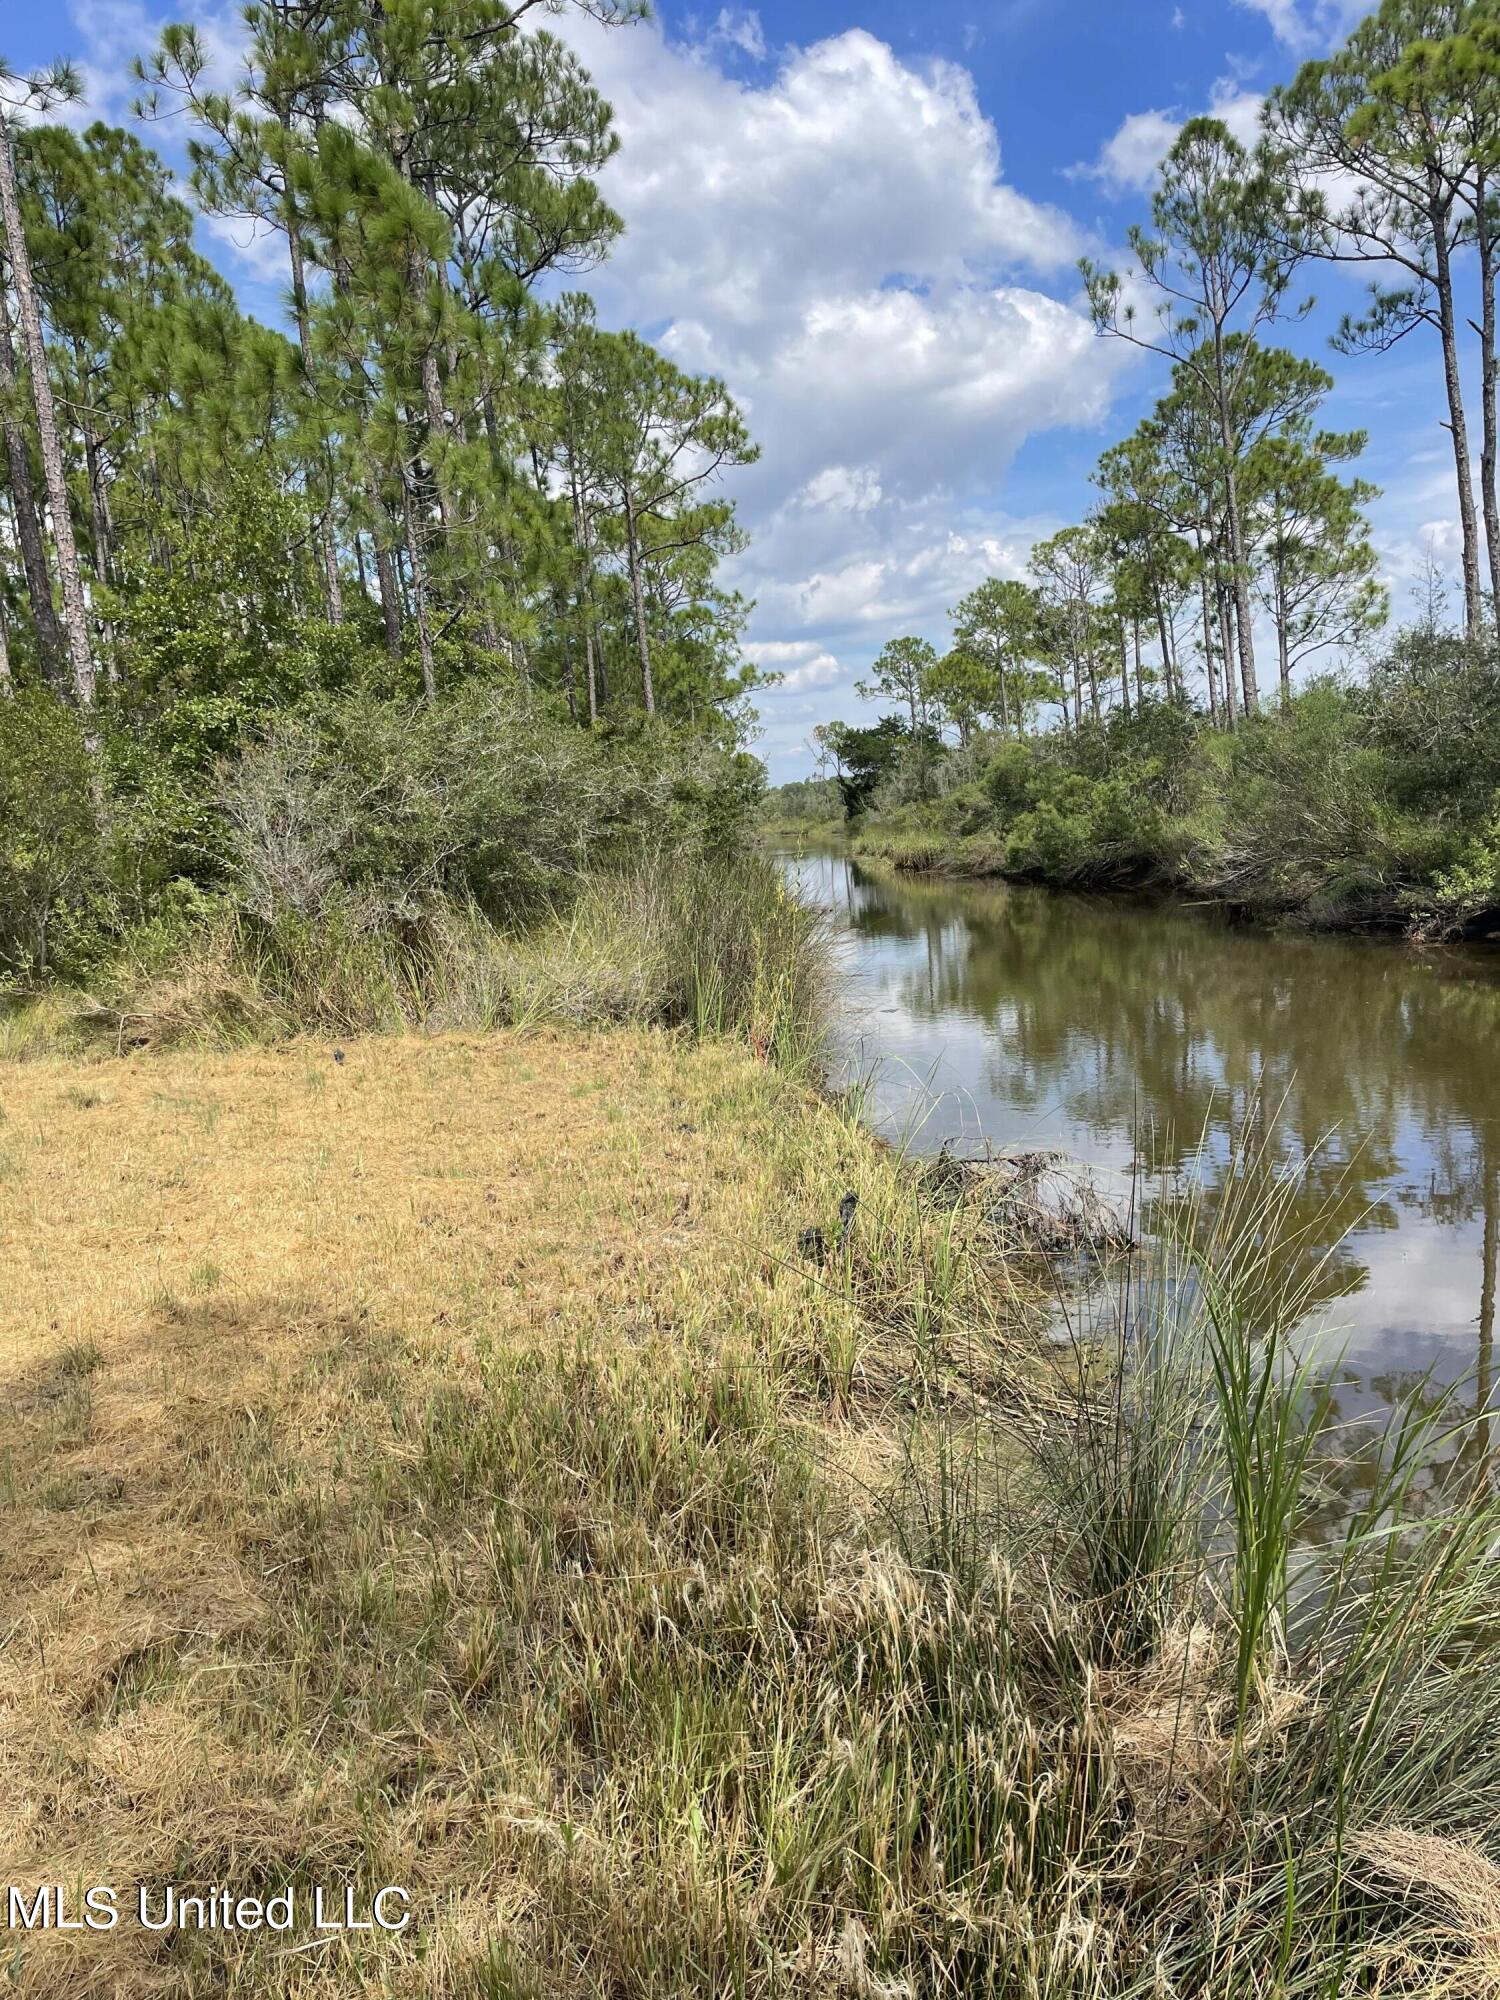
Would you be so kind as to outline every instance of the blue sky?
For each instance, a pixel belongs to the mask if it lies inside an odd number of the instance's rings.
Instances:
[[[628,233],[592,286],[608,323],[636,325],[686,365],[722,374],[746,408],[764,455],[733,487],[753,540],[733,579],[756,601],[747,651],[786,680],[760,699],[762,751],[778,781],[808,768],[807,736],[818,720],[863,712],[851,686],[887,637],[912,631],[944,643],[948,608],[987,573],[1022,574],[1031,541],[1082,515],[1098,451],[1130,429],[1162,385],[1159,366],[1094,337],[1081,310],[1077,256],[1118,259],[1127,224],[1146,215],[1152,169],[1182,118],[1211,109],[1249,136],[1262,92],[1335,42],[1362,10],[1334,0],[1003,0],[985,7],[968,0],[769,0],[758,8],[660,3],[651,24],[612,32],[565,13],[549,24],[572,38],[615,107],[623,145],[605,184]],[[1386,359],[1330,357],[1326,333],[1360,288],[1353,277],[1323,267],[1308,276],[1320,304],[1288,341],[1324,358],[1339,382],[1326,419],[1373,434],[1361,471],[1384,489],[1373,515],[1384,569],[1400,611],[1428,550],[1452,559],[1454,501],[1434,353],[1415,342]],[[128,63],[171,17],[197,20],[227,77],[239,42],[236,7],[197,0],[62,0],[6,20],[0,51],[19,67],[61,52],[83,64],[91,114],[128,120]],[[278,247],[219,222],[203,241],[258,313],[275,315],[281,280]],[[175,129],[156,127],[153,138],[173,158]]]

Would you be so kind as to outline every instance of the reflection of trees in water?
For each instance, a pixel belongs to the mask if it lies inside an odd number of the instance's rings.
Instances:
[[[1161,1227],[1171,1219],[1185,1168],[1194,1165],[1200,1203],[1221,1200],[1229,1161],[1253,1124],[1267,1174],[1302,1173],[1299,1209],[1319,1227],[1276,1253],[1267,1285],[1309,1282],[1320,1305],[1362,1288],[1369,1273],[1346,1242],[1312,1275],[1329,1244],[1350,1230],[1397,1230],[1403,1209],[1445,1226],[1482,1225],[1473,1408],[1487,1409],[1493,1392],[1500,1081],[1488,1056],[1500,1026],[1500,981],[1478,956],[1453,953],[1419,960],[1384,943],[1248,933],[1190,913],[986,885],[873,881],[843,862],[827,885],[859,939],[918,947],[896,978],[896,994],[911,1017],[936,1019],[951,1011],[982,1021],[994,1038],[983,1087],[1027,1121],[1056,1105],[1076,1124],[1135,1146],[1149,1192],[1143,1220]]]

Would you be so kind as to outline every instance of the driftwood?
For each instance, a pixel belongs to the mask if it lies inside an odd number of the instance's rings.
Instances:
[[[938,1191],[979,1201],[1003,1246],[1018,1253],[1098,1259],[1131,1251],[1138,1247],[1127,1217],[1118,1204],[1100,1191],[1096,1170],[1057,1148],[999,1154],[988,1148],[979,1156],[955,1155],[946,1144],[925,1170],[929,1185]]]

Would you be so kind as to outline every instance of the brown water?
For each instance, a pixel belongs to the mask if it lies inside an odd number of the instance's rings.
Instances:
[[[1356,1404],[1392,1402],[1426,1374],[1447,1382],[1471,1377],[1462,1400],[1491,1401],[1500,1179],[1500,951],[1414,953],[1392,942],[1280,936],[1235,928],[1207,912],[1126,904],[1009,886],[868,875],[844,853],[813,853],[784,862],[807,895],[832,913],[840,953],[843,1056],[852,1070],[874,1069],[872,1115],[886,1133],[926,1152],[942,1145],[1060,1148],[1136,1189],[1145,1208],[1188,1175],[1214,1182],[1248,1127],[1276,1164],[1301,1169],[1296,1200],[1315,1237],[1300,1252],[1320,1268],[1310,1320],[1337,1353]]]

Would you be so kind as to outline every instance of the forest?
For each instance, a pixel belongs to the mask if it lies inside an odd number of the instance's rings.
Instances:
[[[568,894],[586,871],[665,846],[701,854],[730,845],[763,779],[743,748],[755,675],[736,645],[747,608],[718,576],[740,538],[722,477],[756,450],[723,383],[685,373],[636,335],[602,328],[583,284],[622,226],[595,184],[617,144],[608,107],[567,45],[527,3],[386,7],[268,3],[249,7],[244,87],[215,90],[200,30],[176,25],[136,62],[142,130],[170,117],[190,136],[187,186],[131,132],[55,121],[80,89],[66,64],[0,83],[0,396],[5,436],[0,581],[0,959],[11,984],[125,982],[208,939],[264,965],[318,929],[387,940],[395,963],[421,961],[434,913],[462,908],[507,926]],[[286,330],[258,323],[194,246],[194,230],[215,217],[260,233],[282,253]],[[589,9],[625,30],[635,6]]]
[[[772,796],[773,820],[854,820],[859,850],[901,863],[1098,886],[1157,884],[1264,914],[1438,936],[1488,932],[1500,907],[1500,710],[1496,370],[1496,175],[1500,168],[1500,27],[1484,7],[1386,4],[1270,95],[1253,149],[1212,117],[1189,120],[1162,161],[1148,222],[1129,231],[1129,267],[1081,266],[1096,332],[1165,363],[1168,390],[1133,431],[1099,456],[1088,516],[1033,546],[1026,575],[985,578],[954,606],[947,650],[911,634],[886,643],[860,692],[888,709],[873,726],[829,721],[812,732],[818,775]],[[1369,370],[1410,341],[1434,351],[1443,401],[1431,414],[1451,440],[1455,579],[1431,549],[1418,603],[1393,604],[1366,518],[1377,489],[1358,475],[1366,434],[1326,428],[1322,410],[1336,379],[1317,357],[1283,344],[1308,312],[1313,288],[1352,271],[1369,279],[1363,305],[1341,317],[1326,359]]]

